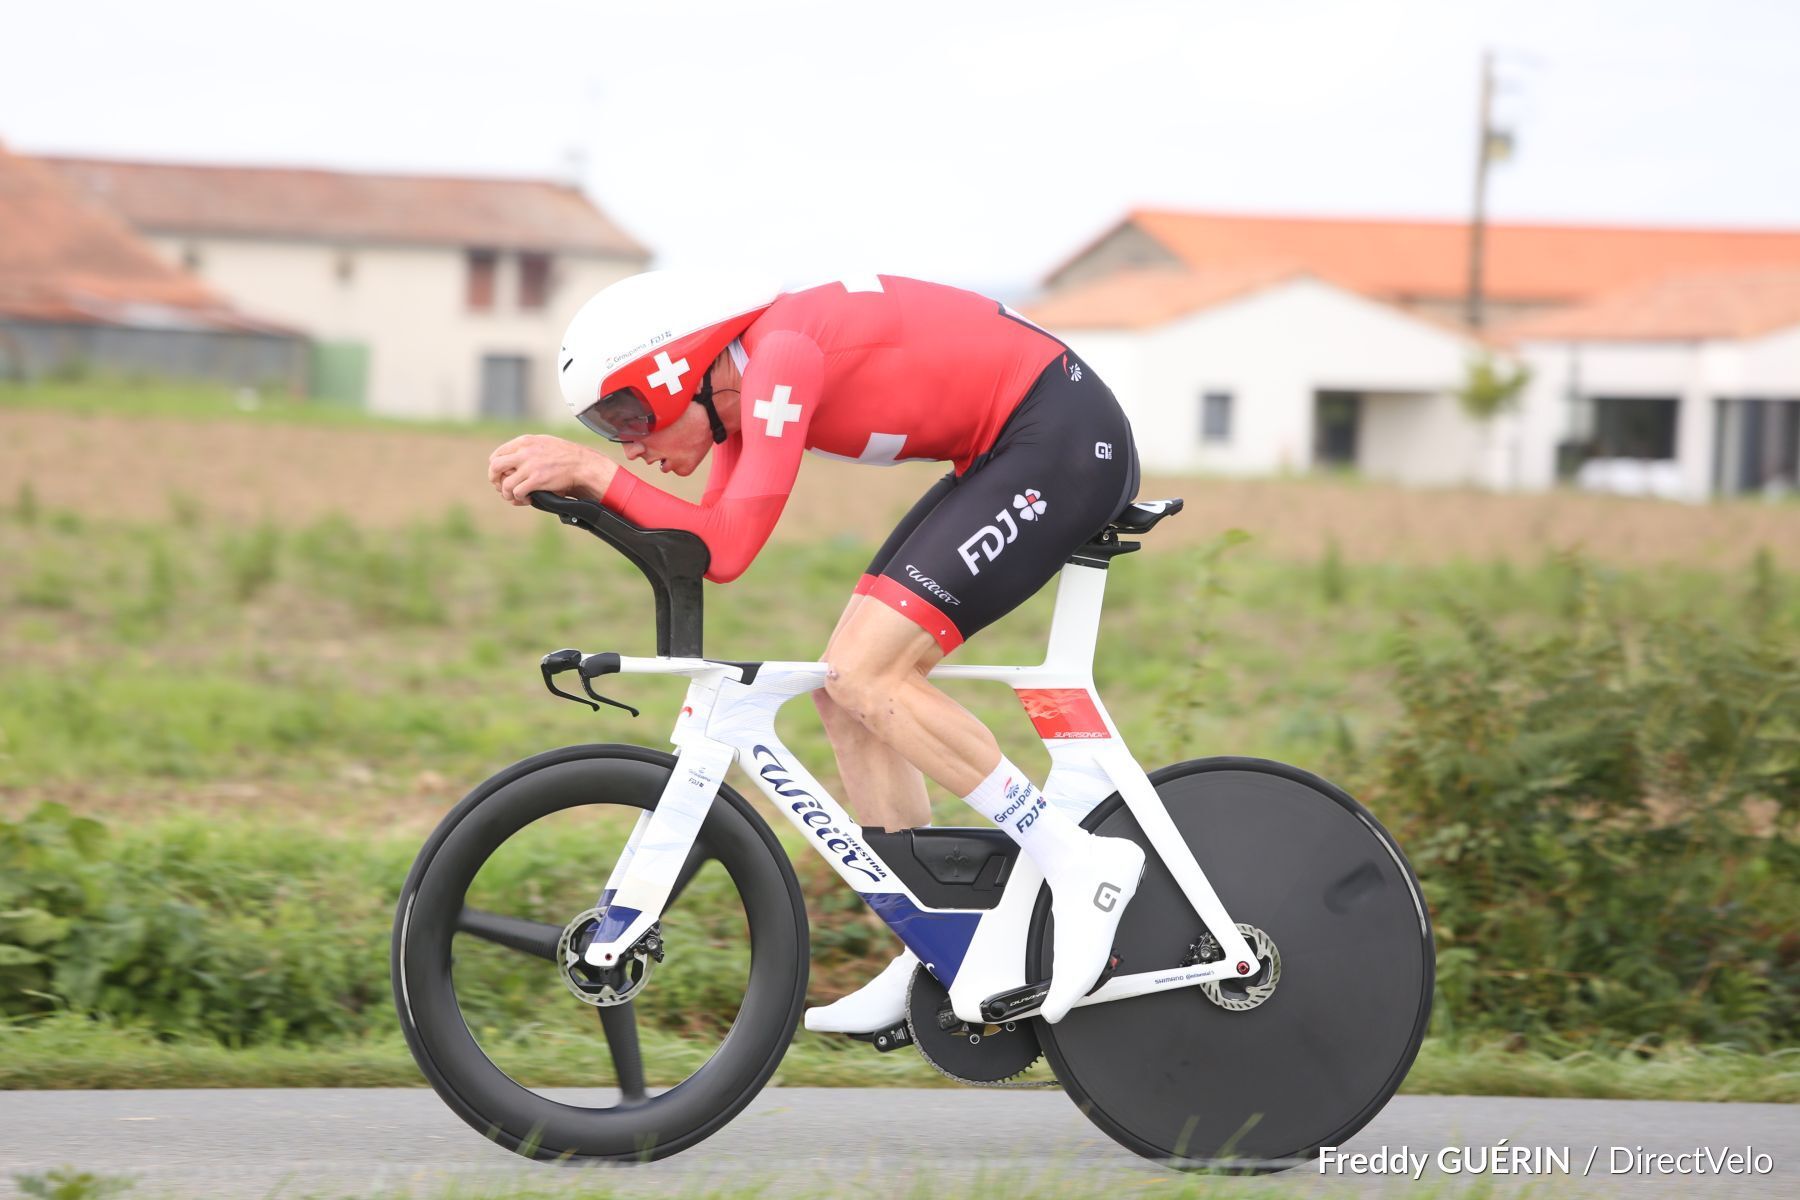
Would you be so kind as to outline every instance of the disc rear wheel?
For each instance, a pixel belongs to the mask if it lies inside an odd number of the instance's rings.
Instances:
[[[1177,764],[1150,777],[1176,826],[1234,919],[1263,936],[1264,960],[1243,986],[1224,985],[1213,998],[1198,986],[1077,1008],[1056,1026],[1037,1021],[1040,1043],[1072,1099],[1106,1132],[1138,1154],[1179,1165],[1277,1169],[1312,1158],[1320,1146],[1341,1144],[1371,1119],[1397,1090],[1416,1054],[1429,1018],[1434,978],[1434,945],[1418,882],[1392,839],[1367,811],[1335,786],[1296,768],[1256,759],[1220,758]],[[1114,938],[1125,974],[1205,960],[1208,932],[1153,850],[1146,874]],[[1117,794],[1096,807],[1083,824],[1097,834],[1150,843]],[[1048,903],[1041,900],[1028,944],[1029,978],[1046,978],[1053,968]]]

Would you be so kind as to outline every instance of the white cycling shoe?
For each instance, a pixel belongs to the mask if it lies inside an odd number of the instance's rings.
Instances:
[[[828,1005],[806,1009],[803,1026],[810,1031],[849,1034],[868,1034],[892,1028],[905,1019],[909,986],[919,961],[910,949],[895,959],[876,977],[860,989]]]
[[[1051,984],[1039,1014],[1048,1023],[1056,1024],[1092,989],[1108,964],[1118,923],[1140,884],[1146,858],[1142,847],[1128,839],[1095,837],[1080,866],[1052,885],[1054,924],[1054,954]]]

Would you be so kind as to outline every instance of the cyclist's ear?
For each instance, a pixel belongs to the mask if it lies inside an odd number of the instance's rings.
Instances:
[[[727,346],[716,358],[709,369],[714,391],[733,390],[740,388],[742,376]]]

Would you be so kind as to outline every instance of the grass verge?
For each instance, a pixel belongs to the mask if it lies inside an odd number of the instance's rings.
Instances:
[[[203,1039],[159,1041],[143,1033],[80,1018],[62,1017],[0,1033],[0,1090],[421,1086],[422,1079],[399,1036],[345,1040],[309,1046],[260,1046],[233,1050]],[[1409,1094],[1534,1096],[1538,1097],[1800,1104],[1800,1049],[1755,1055],[1730,1048],[1675,1044],[1655,1050],[1581,1051],[1512,1050],[1495,1041],[1428,1039],[1402,1090]],[[800,1032],[770,1086],[955,1087],[910,1050],[883,1055],[861,1044]],[[541,1031],[534,1041],[504,1046],[506,1067],[532,1087],[604,1086],[613,1078],[603,1041]],[[670,1084],[697,1068],[717,1043],[645,1028],[641,1034],[651,1084]],[[1049,1082],[1050,1072],[1041,1061],[1025,1078]]]
[[[1012,1200],[1091,1200],[1098,1182],[1091,1173],[1030,1166],[1019,1169],[989,1169],[950,1176],[938,1171],[917,1171],[897,1180],[890,1175],[836,1178],[829,1183],[795,1188],[789,1179],[682,1188],[678,1193],[652,1179],[607,1173],[581,1180],[563,1176],[549,1185],[460,1179],[453,1183],[376,1191],[280,1190],[285,1200],[323,1200],[351,1195],[358,1200],[613,1200],[618,1197],[679,1194],[686,1200],[750,1200],[777,1195],[783,1200],[827,1200],[857,1191],[897,1200],[983,1200],[1000,1195]],[[1359,1181],[1324,1183],[1311,1173],[1275,1177],[1243,1178],[1170,1172],[1148,1173],[1133,1182],[1128,1194],[1160,1200],[1283,1200],[1289,1196],[1321,1200],[1368,1195],[1367,1188]],[[39,1174],[20,1173],[14,1178],[31,1189],[24,1194],[66,1200],[101,1200],[106,1197],[129,1196],[136,1200],[180,1194],[160,1186],[135,1187],[130,1177],[106,1176],[67,1167]],[[1467,1184],[1432,1181],[1408,1185],[1408,1200],[1433,1200],[1453,1194],[1461,1200],[1485,1200],[1498,1190],[1486,1179]],[[1544,1179],[1521,1188],[1507,1187],[1507,1195],[1520,1198],[1571,1194],[1570,1184]]]

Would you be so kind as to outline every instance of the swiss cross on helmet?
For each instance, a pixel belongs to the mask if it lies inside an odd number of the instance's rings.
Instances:
[[[691,402],[704,405],[712,422],[715,441],[722,441],[725,433],[712,406],[708,371],[721,352],[779,296],[777,287],[760,281],[698,272],[669,270],[640,273],[612,284],[589,299],[571,320],[558,357],[558,376],[564,399],[579,421],[593,431],[614,441],[635,440],[672,423]]]

